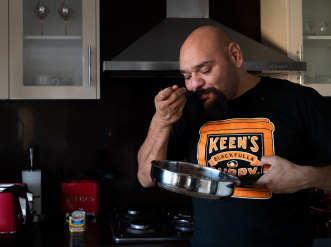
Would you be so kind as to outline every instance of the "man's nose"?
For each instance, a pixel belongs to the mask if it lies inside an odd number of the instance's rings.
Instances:
[[[192,76],[191,80],[192,84],[192,88],[195,90],[203,87],[205,83],[204,79],[202,78],[197,74],[193,73]]]

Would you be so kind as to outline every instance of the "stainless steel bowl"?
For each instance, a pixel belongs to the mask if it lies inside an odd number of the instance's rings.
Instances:
[[[151,168],[151,177],[154,183],[163,188],[171,191],[191,196],[212,199],[217,199],[226,197],[230,197],[233,193],[235,183],[240,183],[239,179],[236,177],[218,170],[185,162],[164,160],[160,161],[153,160]]]

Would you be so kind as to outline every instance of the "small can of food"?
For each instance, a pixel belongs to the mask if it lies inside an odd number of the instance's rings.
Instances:
[[[86,229],[86,215],[84,211],[80,210],[81,211],[73,211],[71,216],[69,216],[69,231],[72,232],[84,232]]]

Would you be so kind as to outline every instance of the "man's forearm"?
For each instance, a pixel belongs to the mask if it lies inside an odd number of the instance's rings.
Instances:
[[[138,179],[144,187],[154,186],[150,176],[151,165],[151,161],[157,159],[166,159],[167,155],[167,148],[171,129],[173,124],[179,120],[186,102],[185,91],[187,90],[183,87],[179,88],[176,84],[172,87],[169,87],[159,92],[154,99],[156,111],[152,119],[148,133],[144,143],[143,144],[138,153]]]
[[[322,167],[307,167],[307,181],[308,179],[307,187],[325,190],[331,191],[331,166],[326,166]]]
[[[147,136],[138,153],[138,179],[142,186],[147,187],[153,186],[153,183],[150,177],[151,161],[159,159],[166,159],[167,155],[167,149],[169,138],[170,133],[172,125],[164,126],[159,124],[155,116],[154,116],[151,122]]]

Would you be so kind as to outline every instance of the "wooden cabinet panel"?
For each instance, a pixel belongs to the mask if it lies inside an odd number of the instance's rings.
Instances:
[[[9,91],[8,90],[9,77],[8,54],[8,4],[8,0],[0,0],[0,99],[7,99]]]

